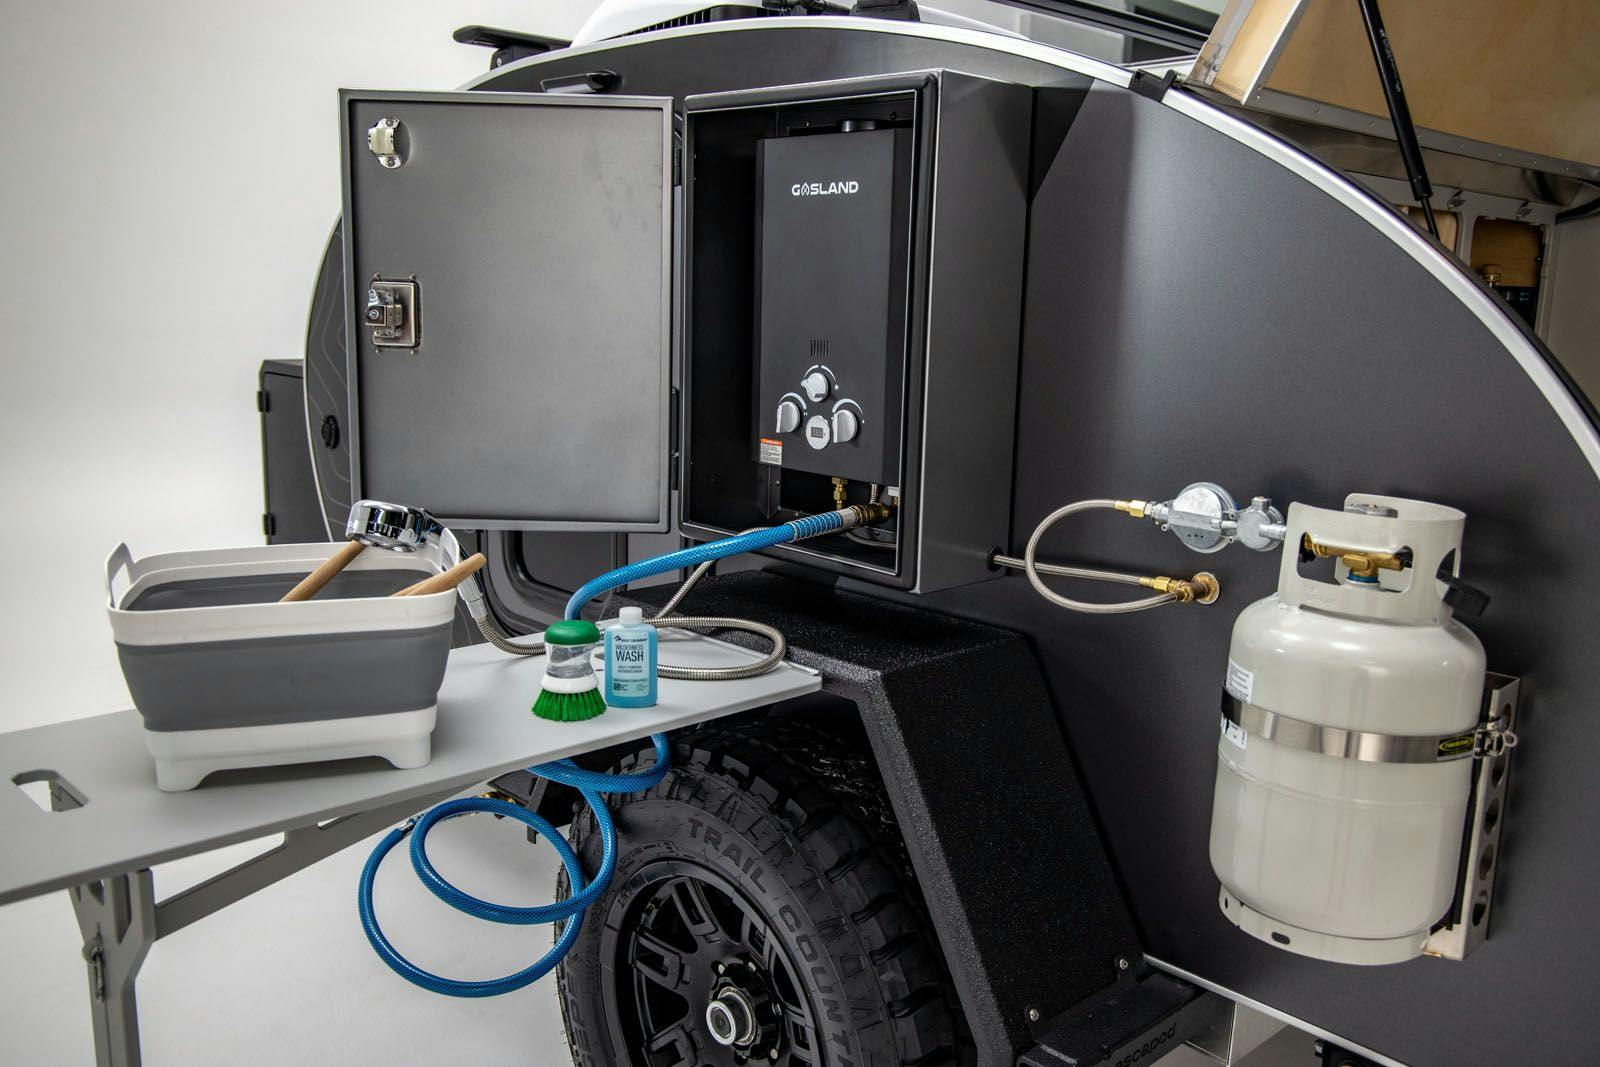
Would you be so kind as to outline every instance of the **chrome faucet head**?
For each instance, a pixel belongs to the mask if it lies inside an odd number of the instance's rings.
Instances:
[[[443,531],[443,526],[424,509],[369,499],[354,502],[345,529],[346,538],[356,540],[368,546],[403,552],[414,552],[430,543],[438,543]]]

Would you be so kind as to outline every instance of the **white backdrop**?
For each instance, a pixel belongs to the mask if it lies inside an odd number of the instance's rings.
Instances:
[[[487,68],[489,51],[452,42],[454,28],[471,22],[570,37],[596,0],[384,0],[283,0],[266,6],[231,0],[0,0],[0,498],[10,515],[0,523],[0,544],[10,562],[0,586],[0,731],[114,709],[127,703],[102,607],[102,562],[117,540],[127,540],[136,553],[260,543],[261,465],[253,389],[260,360],[301,356],[309,297],[323,246],[340,207],[337,88],[454,88]]]
[[[0,0],[0,499],[14,512],[0,527],[8,564],[0,591],[0,732],[123,707],[127,700],[103,611],[102,562],[118,539],[140,552],[259,543],[262,488],[254,384],[261,359],[300,357],[313,274],[339,207],[338,87],[451,89],[487,68],[488,51],[453,44],[449,32],[468,22],[570,36],[598,0],[475,0],[466,6],[429,0],[281,0],[269,6],[227,0]],[[569,1062],[550,980],[492,1001],[455,1001],[419,991],[391,975],[367,948],[356,922],[353,884],[370,844],[354,846],[157,945],[138,983],[146,1062],[169,1064],[522,1063],[553,1067]],[[89,1063],[92,1055],[79,937],[64,893],[0,908],[0,1065]],[[466,977],[510,973],[550,945],[548,928],[514,930],[470,920],[430,898],[399,858],[379,877],[379,906],[401,949],[426,967]],[[523,848],[521,826],[462,819],[437,832],[439,864],[484,898],[533,902],[550,899],[555,864],[551,850]],[[217,873],[266,846],[252,842],[156,868],[162,897]]]
[[[453,28],[473,22],[565,37],[577,29],[595,0],[385,0],[281,0],[268,6],[229,0],[0,0],[0,495],[11,514],[0,526],[0,543],[10,561],[0,584],[0,731],[127,706],[102,605],[102,560],[118,539],[140,552],[259,543],[262,484],[254,385],[260,359],[300,357],[313,276],[339,205],[338,87],[454,88],[487,68],[489,52],[451,42]],[[567,1062],[550,981],[497,1001],[459,1002],[420,992],[386,972],[364,943],[356,921],[352,888],[366,849],[358,845],[167,941],[153,950],[139,982],[146,1062],[176,1064]],[[74,921],[64,893],[0,908],[0,1065],[80,1064],[92,1059],[84,973]],[[544,951],[551,934],[465,922],[429,897],[401,861],[379,883],[386,920],[418,962],[449,973],[509,973]],[[475,891],[501,899],[548,900],[555,875],[548,850],[517,847],[523,835],[488,821],[441,835],[442,859]],[[255,843],[156,868],[163,896],[261,850]]]

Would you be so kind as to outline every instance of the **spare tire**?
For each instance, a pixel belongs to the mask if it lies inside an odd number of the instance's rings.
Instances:
[[[612,802],[620,839],[617,872],[608,892],[587,911],[581,936],[557,974],[573,1062],[580,1067],[803,1067],[931,1067],[954,1062],[954,1029],[942,963],[881,788],[867,762],[799,724],[765,718],[684,736],[673,745],[673,770],[654,788]],[[587,870],[598,867],[599,843],[592,816],[585,809],[574,820],[572,838]],[[648,766],[654,754],[645,748],[617,769]]]

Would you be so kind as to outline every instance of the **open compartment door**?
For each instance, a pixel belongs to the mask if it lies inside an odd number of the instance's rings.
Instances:
[[[673,103],[667,98],[599,98],[488,92],[345,92],[341,93],[353,494],[427,508],[449,524],[476,529],[666,531],[669,516]]]

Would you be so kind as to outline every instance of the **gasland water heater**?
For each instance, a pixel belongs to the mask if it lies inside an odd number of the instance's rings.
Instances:
[[[688,103],[686,167],[689,319],[685,363],[683,533],[707,539],[848,505],[886,503],[893,511],[889,523],[769,549],[773,554],[881,584],[924,592],[997,576],[989,558],[1008,541],[1027,202],[1031,92],[1019,86],[946,70],[696,97]]]
[[[874,485],[898,487],[899,398],[890,404],[889,390],[903,378],[911,130],[880,127],[871,119],[840,122],[839,132],[763,139],[757,146],[761,197],[759,367],[752,447],[760,464]]]

